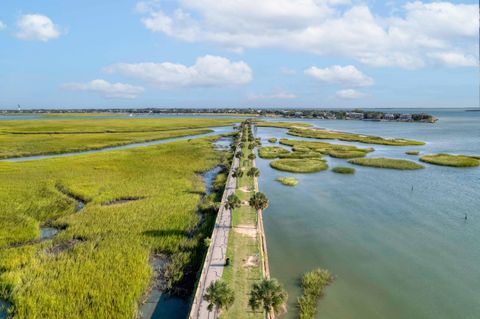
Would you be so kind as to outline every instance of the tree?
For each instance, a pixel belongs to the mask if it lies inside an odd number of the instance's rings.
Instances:
[[[244,154],[240,151],[238,151],[235,155],[236,157],[240,159],[243,155]]]
[[[260,174],[260,172],[258,168],[254,167],[253,167],[247,172],[247,176],[252,177],[258,177]],[[252,155],[254,155],[253,153]]]
[[[248,149],[250,150],[253,150],[255,147],[255,143],[251,143],[248,145]]]
[[[236,178],[240,178],[244,175],[244,171],[242,169],[238,168],[233,172],[232,176]]]
[[[263,210],[267,208],[269,204],[269,201],[267,197],[263,193],[259,192],[257,192],[251,197],[249,201],[249,205],[253,207],[257,210]]]
[[[225,207],[230,210],[240,207],[241,203],[241,202],[237,195],[236,194],[232,194],[228,196],[227,201]]]
[[[232,289],[228,285],[225,281],[218,280],[211,283],[206,290],[206,294],[202,297],[205,301],[209,302],[207,309],[211,311],[216,307],[217,315],[223,308],[227,309],[233,304],[234,300],[234,293]]]
[[[252,153],[248,155],[248,159],[253,160],[256,158],[256,155]]]
[[[288,295],[279,282],[275,279],[264,279],[258,283],[253,284],[252,289],[250,292],[249,305],[254,312],[261,307],[262,307],[264,311],[268,313],[272,311],[277,314],[281,307],[287,301]]]

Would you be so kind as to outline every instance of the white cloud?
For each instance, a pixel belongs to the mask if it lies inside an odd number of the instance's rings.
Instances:
[[[336,92],[336,97],[342,99],[357,99],[362,98],[366,96],[367,95],[354,89],[343,89],[345,90],[340,90]]]
[[[6,27],[6,26],[1,20],[0,22],[0,31],[4,30]]]
[[[338,84],[346,86],[356,86],[360,87],[373,85],[374,80],[364,74],[352,65],[343,66],[335,65],[323,69],[313,66],[305,70],[305,73],[311,76],[320,81],[333,84]]]
[[[144,92],[144,88],[139,86],[134,86],[129,84],[119,83],[111,83],[102,79],[98,79],[85,83],[72,83],[64,84],[62,87],[67,90],[76,91],[81,91],[94,92],[101,93],[104,97],[109,98],[117,98],[132,99],[137,97],[140,93]]]
[[[453,67],[465,67],[478,66],[478,59],[473,56],[467,56],[462,53],[456,52],[440,52],[436,53],[432,53],[428,54],[431,58],[436,60],[442,64]]]
[[[367,6],[362,4],[346,5],[351,1],[337,0],[322,1],[310,0],[221,0],[182,0],[172,13],[164,12],[158,2],[143,2],[139,5],[143,23],[147,29],[190,42],[200,42],[215,43],[227,48],[238,50],[245,48],[276,47],[324,55],[349,57],[366,64],[377,66],[395,66],[407,68],[415,68],[422,67],[430,63],[429,54],[433,52],[458,52],[466,56],[478,56],[478,6],[443,2],[424,3],[419,1],[410,2],[394,11],[396,15],[382,16],[373,14]]]
[[[252,70],[244,61],[232,62],[226,58],[215,56],[207,55],[196,59],[195,65],[189,66],[167,62],[161,63],[138,63],[134,64],[120,63],[104,68],[107,73],[117,73],[139,79],[163,88],[188,87],[209,87],[239,85],[245,84],[251,81],[252,77]]]
[[[294,99],[298,97],[295,94],[284,91],[280,91],[278,92],[277,92],[269,94],[252,94],[248,95],[248,99],[254,100],[261,99]]]
[[[18,30],[16,34],[16,37],[23,40],[34,40],[46,42],[46,41],[57,38],[59,37],[61,33],[58,27],[54,24],[50,18],[44,15],[38,14],[27,14],[20,17],[17,22],[17,26]]]

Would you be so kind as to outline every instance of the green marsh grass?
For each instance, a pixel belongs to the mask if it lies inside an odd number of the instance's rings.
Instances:
[[[383,158],[358,158],[356,159],[349,160],[350,163],[357,165],[373,167],[382,168],[402,170],[413,170],[425,168],[421,165],[412,161],[399,159]]]
[[[321,129],[317,129],[303,128],[294,127],[289,130],[288,134],[295,136],[314,138],[321,139],[339,139],[337,140],[356,142],[371,144],[388,145],[395,146],[418,145],[423,145],[426,143],[420,141],[401,139],[396,138],[394,139],[389,139],[376,136],[370,136],[358,134],[343,132],[333,131]]]
[[[210,236],[209,228],[202,224],[198,227],[201,219],[198,210],[205,187],[200,173],[220,164],[221,156],[211,144],[213,137],[209,137],[109,152],[28,162],[0,163],[0,257],[0,297],[12,302],[14,318],[31,318],[33,313],[38,318],[132,318],[138,315],[138,304],[150,284],[152,273],[148,258],[155,252],[168,255],[172,266],[167,283],[177,284],[187,277],[195,276],[194,264],[200,263],[204,249],[204,238]],[[30,243],[39,236],[39,225],[52,225],[63,229],[51,240]],[[59,184],[80,198],[89,199],[84,209],[75,214],[76,202],[58,190]],[[114,199],[140,197],[144,199],[113,205],[101,205]],[[18,247],[9,247],[16,243],[25,244]]]
[[[355,172],[355,168],[349,167],[344,167],[338,166],[340,167],[334,167],[332,170],[333,172],[341,174],[354,174]]]
[[[296,186],[298,183],[298,179],[297,179],[293,177],[279,177],[275,180],[281,183],[286,186]]]
[[[326,170],[328,166],[325,160],[312,158],[307,158],[305,159],[281,159],[273,160],[270,164],[271,167],[278,170],[297,173],[308,173],[321,171]]]
[[[372,148],[360,148],[352,145],[334,144],[322,142],[314,141],[306,141],[286,139],[281,139],[280,144],[292,146],[294,152],[312,153],[312,152],[317,153],[328,155],[332,157],[339,158],[349,158],[364,157],[369,153],[375,150]],[[312,156],[304,156],[307,157],[315,157],[313,153]],[[296,156],[292,154],[292,159]],[[299,156],[299,158],[305,158],[300,156]]]
[[[312,319],[316,317],[318,301],[323,296],[325,288],[333,282],[333,277],[328,270],[320,269],[321,268],[305,273],[302,278],[301,284],[303,291],[302,296],[298,299],[299,317],[301,319]]]
[[[420,157],[420,161],[436,165],[444,166],[459,167],[475,167],[480,165],[480,160],[473,157],[462,155],[440,154],[434,154],[432,155],[425,155]]]
[[[261,158],[267,159],[271,159],[279,157],[281,155],[289,154],[290,152],[286,149],[281,147],[273,146],[267,146],[259,148],[258,153]]]
[[[412,151],[406,151],[405,154],[408,155],[419,155],[420,151],[416,150]]]

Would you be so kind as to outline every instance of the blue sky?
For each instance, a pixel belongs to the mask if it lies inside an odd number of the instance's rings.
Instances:
[[[479,102],[478,43],[478,1],[433,2],[429,1],[282,0],[220,0],[142,1],[85,0],[75,1],[47,0],[43,1],[3,0],[0,4],[0,108],[13,108],[18,104],[31,108],[108,107],[321,107],[477,107]]]

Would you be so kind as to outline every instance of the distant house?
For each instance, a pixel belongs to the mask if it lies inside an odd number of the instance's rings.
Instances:
[[[295,116],[297,117],[301,117],[303,114],[303,112],[295,112]]]
[[[399,118],[400,121],[412,121],[412,115],[410,114],[401,114]]]
[[[346,114],[346,118],[348,119],[361,120],[364,118],[364,114],[359,112],[347,112]]]
[[[394,114],[388,113],[384,115],[383,119],[386,120],[391,121],[395,120],[395,118]]]

